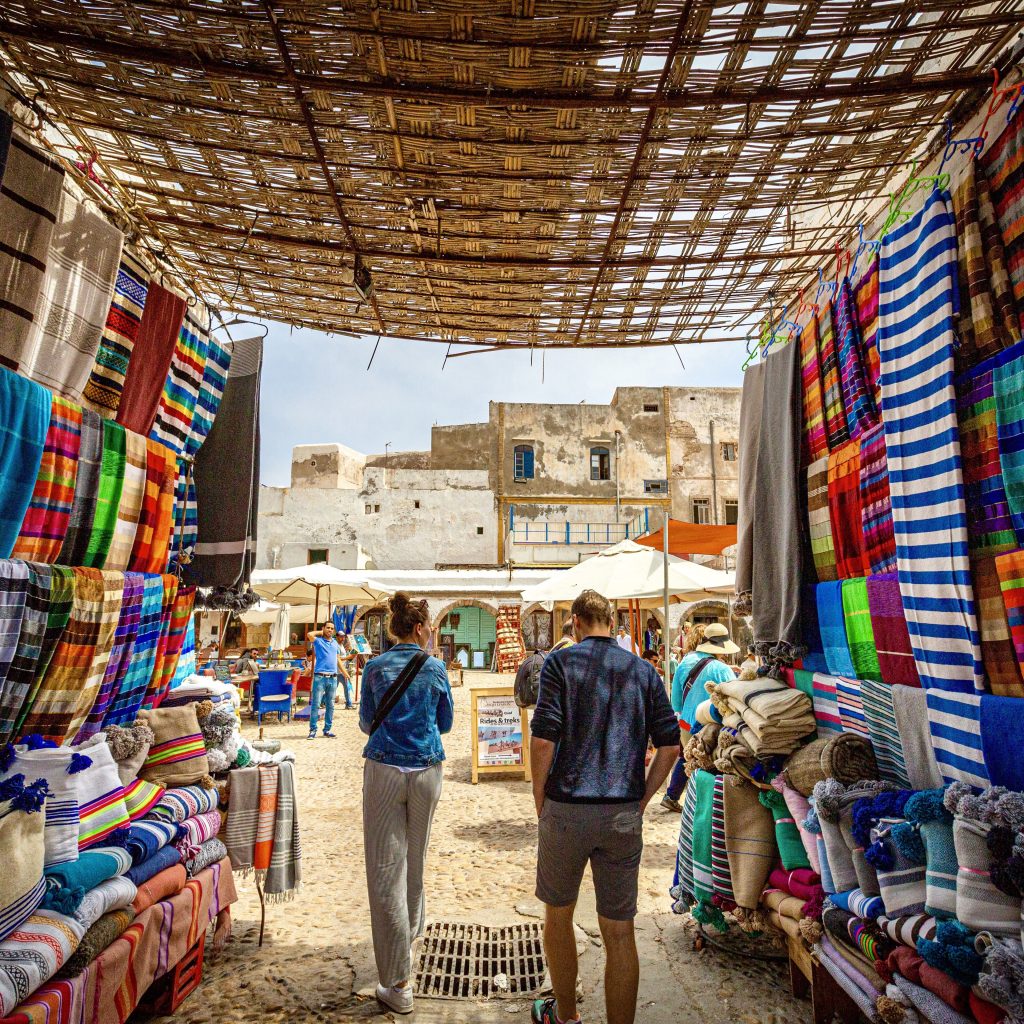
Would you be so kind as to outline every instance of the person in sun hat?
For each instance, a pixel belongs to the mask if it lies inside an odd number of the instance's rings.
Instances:
[[[693,624],[687,634],[688,653],[684,656],[673,677],[671,703],[679,721],[682,743],[686,742],[696,722],[696,709],[707,697],[704,684],[709,681],[718,683],[735,679],[735,672],[719,659],[738,653],[740,649],[732,640],[727,629],[718,622],[705,625]],[[661,806],[670,811],[678,813],[682,810],[679,800],[686,783],[685,763],[681,755],[673,771]]]

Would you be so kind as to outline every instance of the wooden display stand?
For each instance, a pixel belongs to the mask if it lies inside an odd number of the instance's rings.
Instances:
[[[526,711],[515,704],[513,687],[480,687],[471,690],[471,736],[472,754],[471,779],[473,784],[477,784],[481,775],[518,775],[527,781],[531,780],[529,753],[529,726]]]

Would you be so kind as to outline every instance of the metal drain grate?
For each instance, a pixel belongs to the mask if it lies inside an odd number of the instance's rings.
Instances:
[[[423,996],[457,999],[468,998],[522,997],[535,993],[544,981],[545,971],[541,925],[536,923],[498,927],[446,922],[436,922],[428,925],[422,942],[416,974],[416,994]],[[495,983],[495,979],[503,975],[507,980],[507,988]]]

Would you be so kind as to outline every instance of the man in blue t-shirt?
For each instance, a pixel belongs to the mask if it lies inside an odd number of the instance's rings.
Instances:
[[[339,659],[346,657],[336,639],[334,625],[329,622],[322,629],[309,634],[313,659],[313,676],[310,699],[310,728],[308,739],[314,739],[316,736],[321,698],[325,701],[324,724],[324,737],[335,738],[332,728],[335,696],[337,691],[339,670]]]

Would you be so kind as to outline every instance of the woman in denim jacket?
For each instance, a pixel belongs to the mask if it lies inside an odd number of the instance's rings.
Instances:
[[[428,657],[402,696],[364,747],[363,819],[365,858],[374,950],[379,979],[376,996],[385,1007],[403,1014],[413,1010],[411,945],[422,933],[425,919],[424,870],[432,819],[441,792],[444,755],[441,736],[452,728],[454,707],[447,672],[440,659]],[[369,735],[377,710],[409,661],[427,647],[431,633],[426,601],[412,602],[407,594],[397,593],[390,600],[389,632],[398,644],[366,665],[360,702],[360,728]]]

